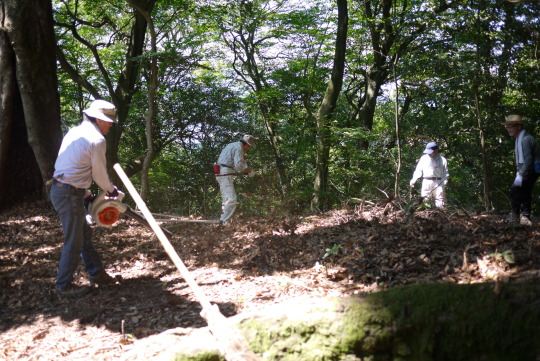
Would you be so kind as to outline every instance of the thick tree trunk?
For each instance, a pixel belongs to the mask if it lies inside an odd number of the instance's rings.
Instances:
[[[390,65],[397,62],[408,49],[412,42],[429,28],[428,24],[433,21],[441,14],[451,7],[459,5],[459,0],[442,1],[425,20],[413,22],[408,30],[403,32],[407,28],[403,25],[410,23],[409,15],[413,9],[406,3],[402,6],[397,0],[365,0],[359,3],[365,16],[365,24],[369,30],[370,34],[371,47],[367,50],[371,53],[373,62],[363,73],[363,91],[355,104],[351,104],[356,108],[356,115],[360,127],[371,132],[373,127],[374,117],[380,89],[388,80],[390,73]],[[359,145],[363,148],[368,149],[367,141],[362,140]],[[360,52],[367,49],[359,49]]]
[[[0,0],[0,66],[1,99],[0,122],[0,184],[0,208],[5,208],[24,199],[36,199],[45,196],[44,182],[52,176],[55,161],[62,137],[60,125],[60,111],[56,72],[55,40],[53,28],[51,0],[28,0],[6,1]]]
[[[141,196],[142,200],[147,201],[149,190],[149,173],[151,165],[156,155],[154,144],[154,133],[153,126],[154,120],[157,114],[156,96],[158,87],[158,61],[156,56],[153,56],[150,61],[150,76],[148,96],[148,112],[146,118],[146,131],[147,149],[142,168],[141,177]],[[151,46],[151,50],[153,54],[157,54],[157,36],[151,14],[132,0],[128,0],[128,3],[140,13],[143,15],[147,23],[150,32]]]
[[[129,111],[129,106],[135,92],[135,88],[140,75],[140,63],[132,60],[142,55],[144,51],[146,32],[148,24],[144,16],[138,10],[134,16],[134,23],[132,24],[131,35],[127,50],[124,68],[120,75],[117,85],[113,93],[110,95],[117,108],[119,125],[118,127],[113,127],[107,138],[107,162],[109,170],[109,174],[117,181],[116,173],[112,171],[112,167],[118,160],[118,153],[120,141]],[[151,13],[157,0],[145,0],[140,2],[141,8],[146,12]],[[131,169],[135,172],[141,169],[142,165],[138,160],[134,160],[134,164],[127,165],[127,169]],[[126,173],[130,176],[134,174]]]
[[[540,355],[540,329],[538,325],[540,318],[540,284],[484,284],[466,285],[444,284],[416,285],[393,289],[362,297],[306,299],[295,299],[256,314],[236,316],[232,318],[238,325],[253,351],[266,361],[274,360],[287,361],[307,360],[311,361],[334,360],[359,361],[363,360],[406,361],[468,361],[479,360],[502,361],[536,361]],[[173,330],[145,339],[128,353],[124,355],[123,360],[144,360],[150,349],[155,358],[183,360],[225,360],[218,354],[216,344],[207,328],[194,330],[185,329]]]
[[[336,43],[333,68],[331,78],[329,82],[323,99],[318,112],[317,120],[318,138],[316,171],[314,183],[314,195],[312,199],[311,206],[312,211],[326,210],[329,205],[327,192],[328,188],[329,156],[331,141],[331,133],[330,126],[332,117],[336,108],[337,102],[342,86],[344,73],[348,24],[348,12],[346,0],[337,0],[338,10],[338,29],[336,39]]]

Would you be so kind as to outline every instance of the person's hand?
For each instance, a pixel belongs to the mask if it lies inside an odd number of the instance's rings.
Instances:
[[[513,185],[517,187],[521,187],[522,185],[522,178],[521,174],[518,173],[514,181]]]
[[[108,191],[106,195],[109,198],[117,198],[119,194],[118,191],[117,187],[115,186],[114,185],[114,190],[111,192]]]
[[[254,177],[255,176],[255,172],[254,171],[250,171],[248,174],[249,177]]]
[[[412,179],[409,184],[411,188],[412,187],[413,187],[415,183],[414,179],[413,181]]]

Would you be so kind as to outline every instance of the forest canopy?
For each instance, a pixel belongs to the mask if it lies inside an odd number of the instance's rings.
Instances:
[[[245,0],[224,1],[152,0],[53,0],[62,127],[63,132],[80,121],[80,113],[95,97],[112,101],[119,110],[119,124],[108,138],[108,161],[123,164],[136,184],[148,181],[146,197],[152,209],[183,215],[213,216],[219,213],[220,198],[211,168],[223,146],[249,132],[261,139],[249,155],[250,166],[259,176],[239,181],[241,212],[262,215],[274,212],[301,212],[341,207],[359,199],[375,201],[394,196],[408,198],[409,180],[427,142],[436,141],[448,162],[450,177],[447,189],[449,206],[469,209],[508,210],[507,191],[515,173],[513,141],[500,124],[508,114],[521,114],[528,123],[525,129],[538,136],[540,81],[538,60],[540,5],[537,1],[512,2],[493,0],[393,1]],[[342,85],[333,110],[321,119],[322,100],[335,79],[339,41],[344,43]],[[326,179],[322,187],[313,187],[319,170]],[[151,145],[151,167],[142,167]],[[320,147],[326,150],[327,157],[320,157]],[[321,201],[313,205],[314,195]],[[346,33],[338,31],[345,24]]]

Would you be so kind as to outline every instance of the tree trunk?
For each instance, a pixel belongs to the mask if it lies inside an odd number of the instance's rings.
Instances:
[[[369,32],[371,47],[367,49],[358,49],[358,52],[369,51],[373,60],[371,65],[365,70],[359,69],[363,74],[363,91],[357,101],[352,101],[351,105],[356,109],[356,117],[360,126],[369,131],[372,130],[378,95],[381,88],[388,80],[390,73],[390,65],[397,62],[408,49],[411,43],[429,28],[428,24],[435,21],[437,17],[451,7],[459,5],[459,0],[442,1],[426,18],[411,22],[409,16],[413,10],[412,6],[407,4],[403,5],[395,0],[365,0],[360,2],[367,27]],[[361,141],[359,145],[366,150],[369,144],[365,141]]]
[[[146,19],[139,11],[135,11],[134,18],[131,28],[131,36],[127,43],[124,67],[117,80],[116,86],[112,81],[107,69],[100,69],[102,77],[105,81],[111,101],[117,108],[118,125],[112,128],[107,136],[107,164],[110,176],[115,183],[119,181],[116,173],[112,170],[112,166],[118,161],[118,152],[121,136],[123,132],[129,111],[129,107],[133,96],[136,90],[135,88],[140,76],[140,62],[134,60],[142,55],[144,51],[147,23]],[[63,55],[61,47],[57,47],[58,57],[61,68],[69,75],[72,80],[83,88],[95,98],[106,98],[105,94],[101,94],[94,86],[78,73],[76,64],[70,64],[65,56]],[[141,163],[139,159],[134,159],[132,164],[125,165],[126,173],[130,176],[141,170]],[[141,9],[150,14],[157,0],[143,0],[136,2]],[[95,52],[96,62],[101,63],[98,52]],[[81,22],[84,20],[73,18],[72,20],[74,24]]]
[[[285,361],[301,360],[320,361],[324,360],[437,361],[471,361],[478,360],[501,361],[536,361],[540,355],[540,329],[537,324],[540,317],[540,283],[525,284],[476,284],[472,285],[438,284],[411,285],[371,294],[363,297],[294,299],[254,314],[233,316],[231,320],[242,332],[252,351],[266,361],[276,360]],[[193,330],[187,329],[171,330],[162,334],[149,337],[124,355],[125,360],[144,360],[145,351],[151,349],[154,357],[182,360],[225,360],[218,353],[216,343],[206,328]]]
[[[386,70],[387,64],[385,63],[376,64],[372,67],[376,70],[369,69],[364,75],[365,79],[366,87],[365,93],[359,105],[358,117],[360,125],[367,130],[371,131],[373,127],[373,121],[379,92],[381,87],[386,81],[388,77],[388,71]],[[362,143],[363,148],[367,148],[367,143]]]
[[[238,22],[230,28],[223,28],[222,39],[232,52],[234,57],[233,64],[233,69],[240,77],[244,82],[257,96],[257,105],[261,113],[266,130],[268,139],[271,146],[279,179],[279,190],[282,197],[286,196],[289,182],[287,175],[286,168],[281,149],[281,143],[278,131],[279,125],[275,115],[279,106],[278,101],[267,96],[268,91],[271,87],[266,79],[264,70],[265,64],[259,65],[257,56],[259,46],[257,39],[260,23],[260,19],[269,15],[261,15],[260,10],[253,2],[242,1],[238,5],[238,11],[240,15]],[[231,39],[226,38],[228,33]]]
[[[475,103],[475,114],[479,131],[480,155],[481,153],[483,184],[483,202],[486,210],[493,210],[493,191],[491,163],[489,155],[491,151],[489,144],[486,140],[491,137],[485,133],[490,128],[484,120],[491,119],[498,119],[503,111],[501,107],[504,92],[508,87],[508,70],[512,65],[511,57],[513,42],[510,35],[504,35],[502,43],[502,50],[500,54],[494,55],[492,50],[497,41],[491,37],[489,23],[482,15],[487,12],[487,4],[483,2],[478,2],[476,12],[476,20],[475,25],[478,35],[475,39],[476,53],[475,75],[473,80]],[[504,5],[504,28],[510,28],[514,26],[515,19],[514,8],[510,6]],[[512,33],[504,30],[504,34]],[[498,69],[495,74],[492,69]],[[495,68],[492,64],[498,64]]]
[[[156,99],[156,95],[158,87],[158,71],[157,48],[157,38],[151,14],[132,0],[128,0],[128,3],[144,16],[149,28],[151,43],[151,51],[153,55],[150,60],[150,76],[148,98],[148,112],[146,118],[146,123],[145,127],[146,131],[147,149],[143,163],[141,174],[141,190],[140,194],[142,199],[146,201],[148,197],[149,189],[149,171],[152,163],[155,158],[154,136],[153,125],[154,120],[157,113]]]
[[[0,209],[19,203],[22,199],[35,200],[43,197],[47,194],[43,183],[52,176],[55,162],[62,138],[60,123],[60,105],[57,87],[55,44],[52,13],[52,5],[50,0],[26,0],[8,1],[0,0],[0,17],[3,21],[0,25],[0,82],[1,86],[0,97],[0,170]],[[27,27],[32,23],[32,31]]]
[[[395,90],[395,105],[394,109],[395,127],[395,132],[397,147],[397,164],[396,169],[394,191],[394,195],[396,198],[399,197],[399,185],[400,175],[402,163],[401,132],[400,127],[399,104],[399,85],[397,79],[396,70],[397,62],[397,58],[396,58],[393,65],[393,71]]]
[[[480,111],[480,102],[479,98],[478,89],[476,89],[475,94],[475,108],[478,125],[481,153],[482,164],[483,172],[483,196],[484,206],[485,210],[489,211],[493,209],[493,206],[491,194],[491,179],[490,175],[488,159],[487,154],[487,150],[485,138],[484,125],[482,121],[482,115]]]
[[[120,140],[129,111],[129,107],[140,75],[140,65],[138,61],[132,61],[136,58],[141,56],[144,52],[146,33],[148,24],[144,16],[138,10],[134,16],[134,21],[131,31],[131,37],[126,54],[126,58],[124,68],[119,77],[114,93],[110,94],[113,101],[117,108],[118,112],[119,126],[111,128],[107,141],[107,161],[109,169],[109,173],[115,175],[112,177],[116,180],[116,173],[112,171],[110,167],[118,162],[118,152]],[[140,1],[141,8],[148,13],[151,13],[157,0]],[[137,170],[140,168],[138,164],[131,164],[125,168]],[[134,174],[127,173],[129,177]],[[135,163],[139,160],[134,160]]]
[[[312,199],[311,206],[312,211],[326,210],[329,205],[327,190],[328,190],[328,182],[329,154],[331,143],[331,132],[330,127],[332,118],[342,86],[344,72],[348,22],[348,17],[347,0],[337,0],[338,10],[338,29],[337,34],[333,68],[331,78],[328,84],[327,89],[318,112],[317,120],[318,138],[316,171],[314,185],[314,195]]]

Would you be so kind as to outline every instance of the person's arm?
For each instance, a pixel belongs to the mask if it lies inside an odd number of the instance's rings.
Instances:
[[[242,147],[242,143],[239,142],[239,147],[235,147],[233,155],[234,165],[235,170],[239,173],[249,172],[250,171],[248,167],[247,166],[246,161],[244,156],[244,152]]]
[[[116,188],[109,178],[106,167],[106,143],[105,139],[95,142],[92,146],[91,156],[92,174],[92,178],[100,188],[107,192],[112,193],[114,192]]]
[[[533,171],[534,167],[535,157],[535,149],[537,148],[537,144],[535,138],[530,135],[526,135],[522,140],[522,144],[524,163],[518,168],[518,172],[522,177],[529,173]]]
[[[448,182],[449,174],[447,162],[446,158],[442,157],[443,169],[443,173],[441,182],[445,187]]]
[[[411,180],[410,182],[410,186],[413,186],[420,177],[422,177],[423,173],[423,162],[424,156],[422,156],[418,162],[417,164]]]

